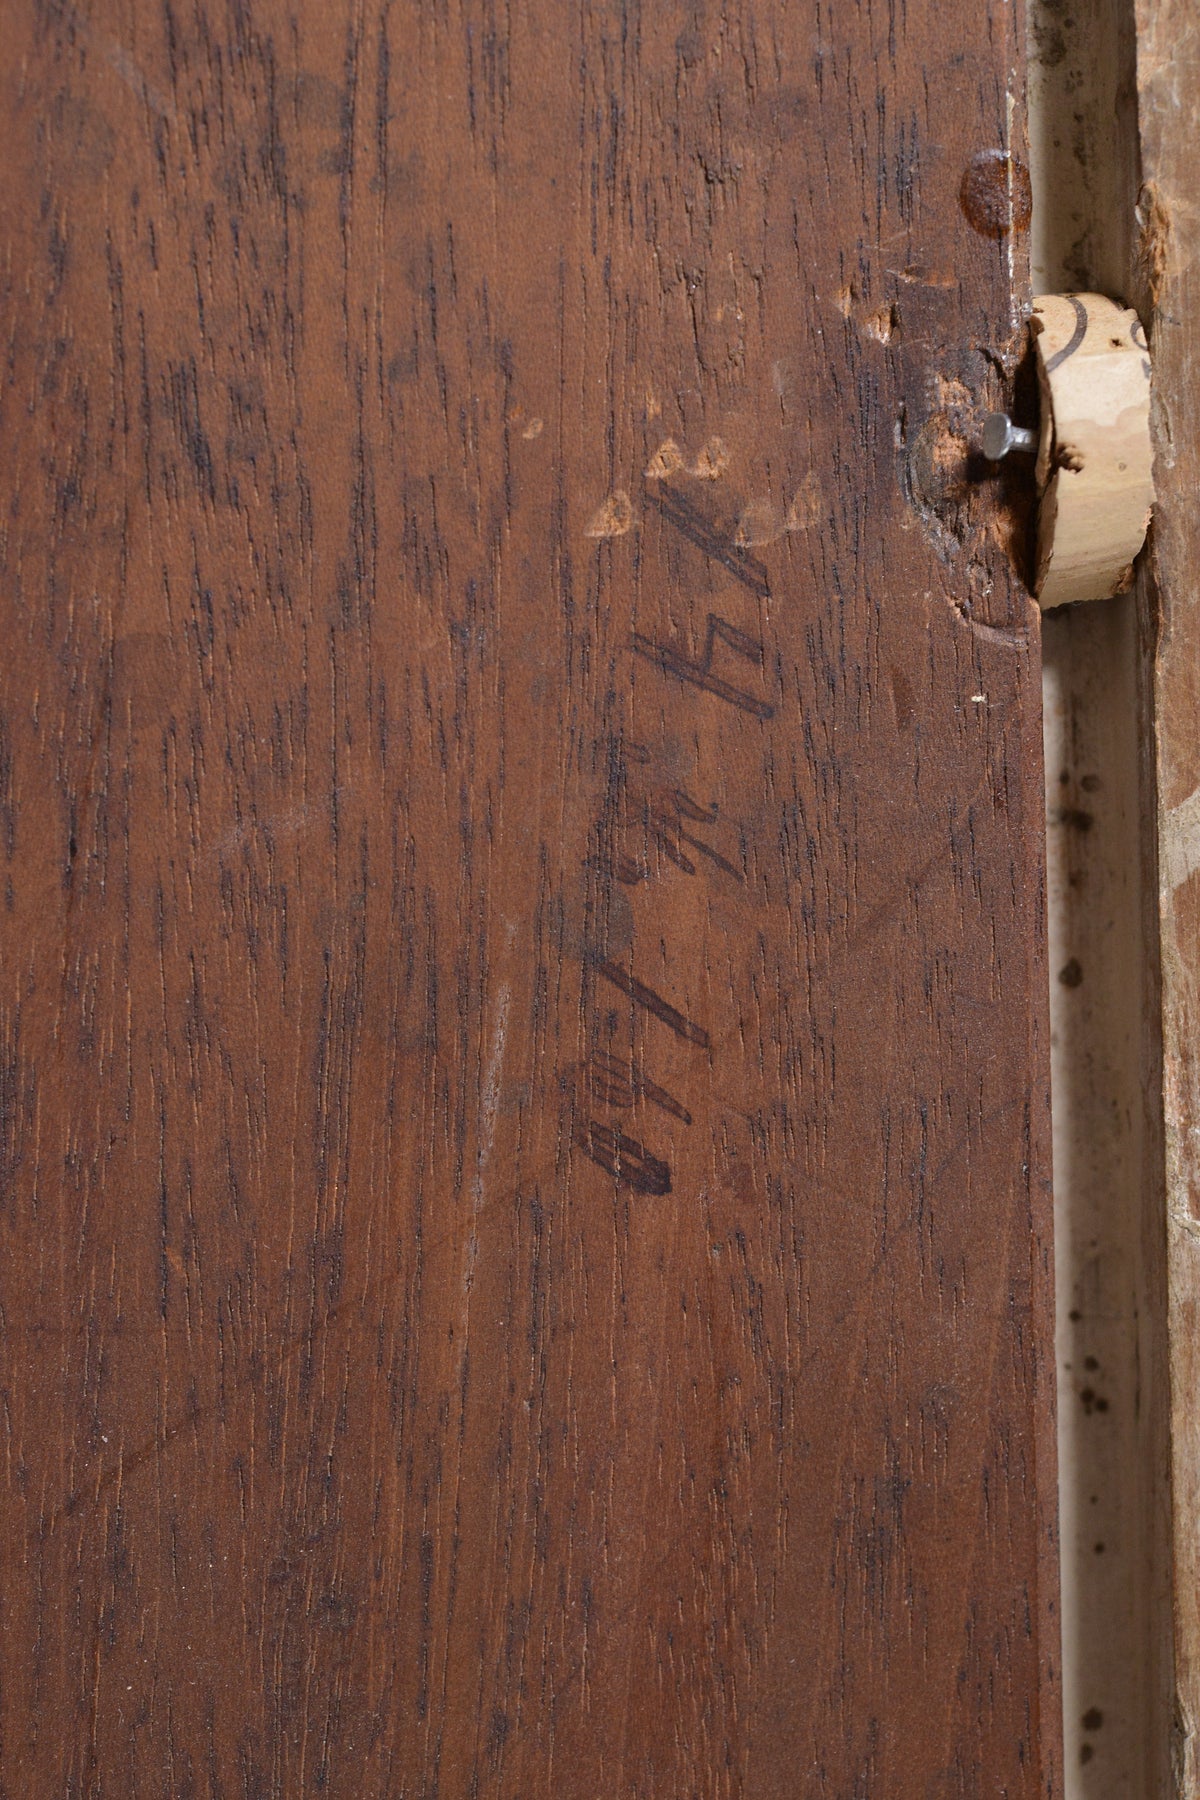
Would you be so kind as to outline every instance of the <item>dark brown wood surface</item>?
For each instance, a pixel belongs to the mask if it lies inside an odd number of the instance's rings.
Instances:
[[[3,226],[0,1112],[3,1540],[0,1605],[0,1792],[7,1796],[881,1797],[1034,1796],[1055,1791],[1054,1516],[1037,620],[1008,563],[1016,526],[966,446],[1019,351],[1028,184],[1008,136],[1020,123],[1019,20],[1011,7],[533,0],[5,0],[0,90]]]

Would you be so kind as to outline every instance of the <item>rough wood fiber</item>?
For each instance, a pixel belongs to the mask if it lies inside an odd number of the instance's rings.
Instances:
[[[0,1081],[3,1523],[0,1782],[7,1794],[671,1796],[1036,1796],[1055,1789],[1053,1504],[1036,616],[1009,574],[1003,475],[980,479],[966,446],[1015,346],[1028,187],[1006,141],[1020,72],[1012,10],[714,4],[92,4],[7,0],[0,94],[4,278]]]
[[[1200,163],[1194,123],[1200,64],[1193,8],[1168,0],[1160,6],[1136,8],[1139,121],[1144,182],[1139,209],[1142,233],[1138,270],[1143,314],[1149,321],[1155,364],[1152,416],[1156,505],[1153,533],[1153,591],[1158,612],[1149,715],[1154,727],[1149,747],[1157,793],[1158,913],[1161,952],[1162,1108],[1165,1128],[1167,1285],[1170,1372],[1176,1793],[1185,1800],[1200,1796],[1200,1432],[1196,1403],[1200,1377],[1200,1073],[1196,1058],[1200,1018],[1200,605],[1196,579],[1200,550],[1196,497],[1200,484],[1200,314],[1200,233],[1194,207]]]

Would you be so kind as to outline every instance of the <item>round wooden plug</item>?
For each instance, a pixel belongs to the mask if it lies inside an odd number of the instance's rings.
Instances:
[[[1133,562],[1145,539],[1153,502],[1152,455],[1149,414],[1151,365],[1144,332],[1136,313],[1099,294],[1042,295],[1034,300],[1033,319],[1041,394],[1041,424],[1036,471],[1040,497],[1035,593],[1043,609],[1120,593],[1133,582]]]

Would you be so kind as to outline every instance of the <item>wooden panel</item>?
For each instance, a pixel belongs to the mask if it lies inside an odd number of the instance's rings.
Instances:
[[[1193,201],[1200,164],[1192,120],[1200,79],[1200,54],[1190,10],[1171,1],[1159,8],[1137,7],[1139,127],[1145,184],[1140,197],[1139,298],[1150,327],[1154,359],[1155,513],[1152,567],[1144,572],[1143,589],[1153,616],[1146,745],[1157,806],[1151,825],[1158,853],[1157,914],[1161,958],[1162,1100],[1165,1161],[1165,1211],[1154,1210],[1148,1229],[1159,1257],[1165,1254],[1170,1368],[1152,1367],[1155,1400],[1170,1403],[1170,1469],[1155,1459],[1161,1500],[1173,1504],[1173,1791],[1186,1800],[1200,1792],[1200,1551],[1195,1524],[1200,1513],[1200,1434],[1194,1401],[1200,1377],[1200,1171],[1196,1151],[1200,1122],[1200,1078],[1196,1054],[1200,1003],[1200,619],[1195,583],[1200,551],[1195,499],[1200,478],[1200,412],[1196,400],[1200,360],[1197,272],[1200,238]],[[1159,1558],[1154,1602],[1161,1616],[1171,1614],[1171,1566]]]
[[[1010,573],[1006,477],[982,478],[967,447],[1019,346],[1028,180],[1007,152],[1020,71],[1010,9],[792,9],[782,0],[639,4],[56,4],[13,0],[3,75],[5,362],[3,778],[4,1580],[0,1766],[8,1791],[103,1795],[1028,1796],[1055,1790],[1053,1480],[1037,617]]]

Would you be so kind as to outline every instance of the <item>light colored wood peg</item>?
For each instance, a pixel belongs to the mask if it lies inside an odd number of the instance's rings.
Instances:
[[[1041,427],[1036,471],[1040,498],[1035,593],[1043,609],[1120,593],[1132,583],[1132,564],[1146,537],[1153,501],[1149,407],[1151,366],[1144,331],[1135,311],[1097,294],[1042,295],[1034,300],[1033,319],[1041,394]]]

